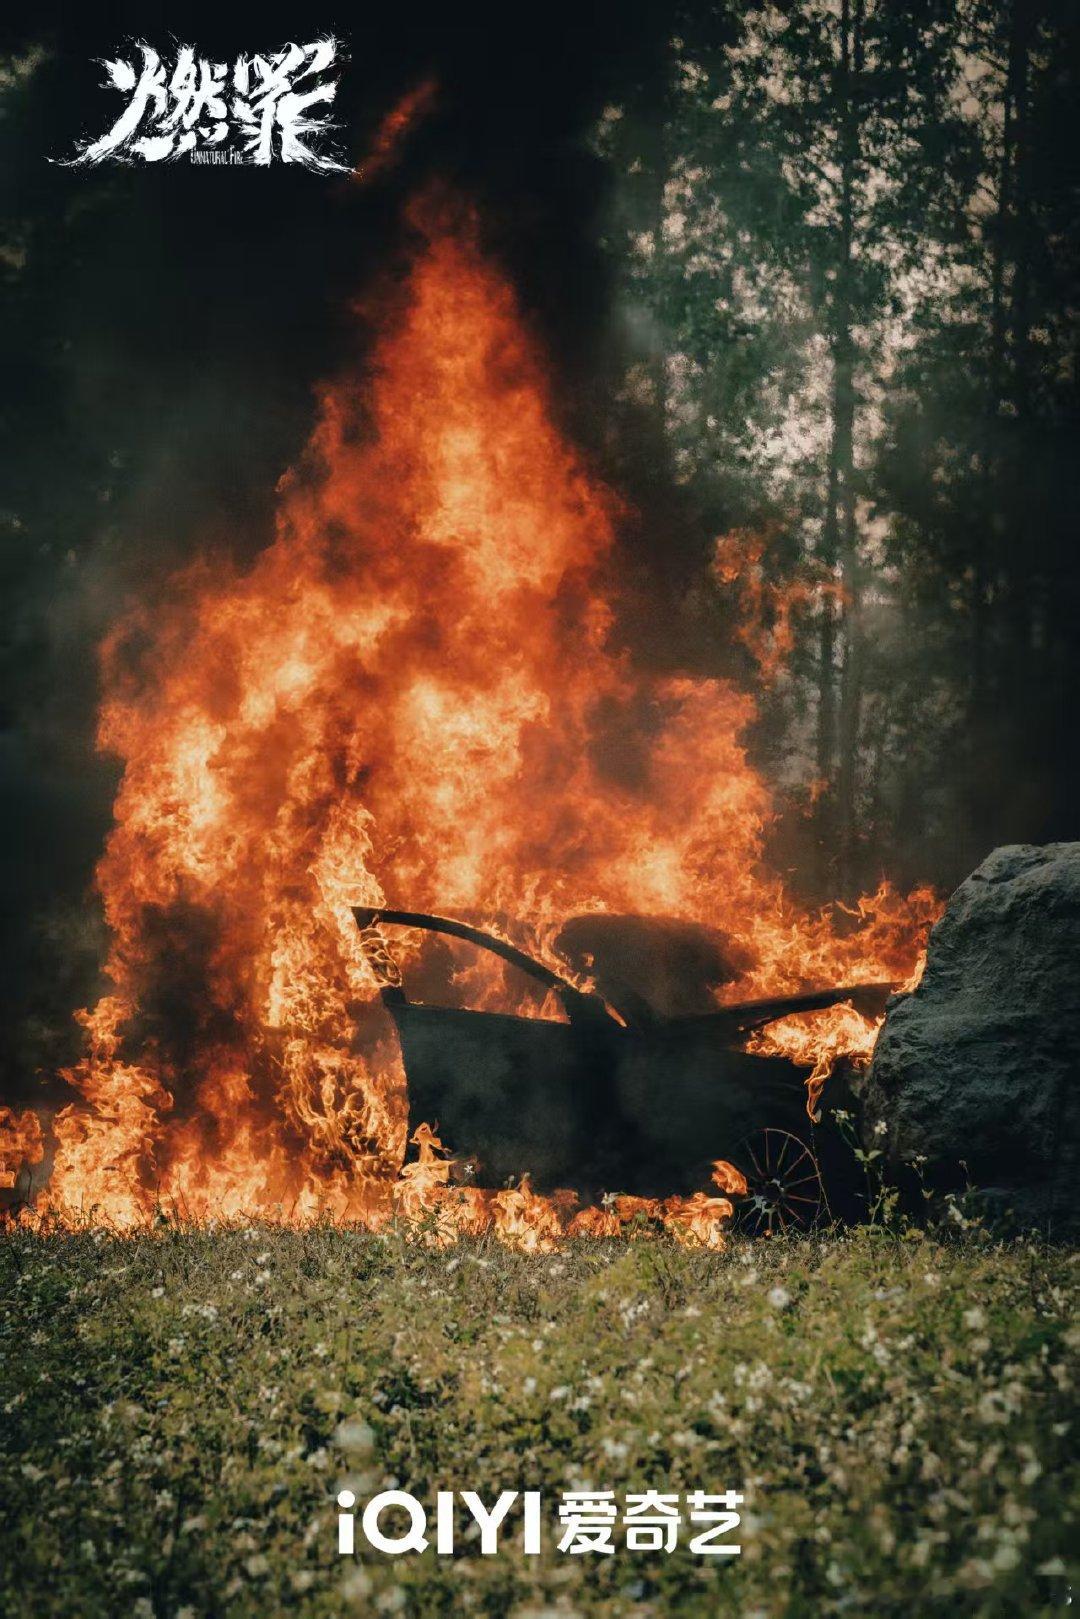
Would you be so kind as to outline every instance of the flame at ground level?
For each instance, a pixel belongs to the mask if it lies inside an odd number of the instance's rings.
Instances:
[[[885,885],[842,928],[797,906],[762,860],[772,801],[742,742],[755,710],[749,695],[718,679],[657,677],[613,649],[601,577],[610,564],[621,507],[558,433],[541,362],[506,286],[460,219],[428,228],[403,301],[362,388],[349,378],[324,390],[318,423],[302,464],[282,481],[276,537],[246,573],[199,563],[174,582],[167,605],[131,612],[105,643],[99,743],[124,763],[112,831],[96,875],[111,936],[108,994],[84,1014],[86,1054],[65,1076],[81,1097],[54,1117],[55,1163],[38,1206],[53,1217],[139,1225],[161,1206],[189,1217],[337,1218],[377,1224],[399,1213],[430,1218],[436,1238],[491,1227],[523,1245],[545,1246],[565,1232],[615,1233],[641,1211],[691,1240],[715,1243],[731,1203],[716,1196],[578,1210],[567,1197],[455,1187],[435,1134],[418,1131],[416,1162],[406,1159],[407,1103],[400,1055],[348,907],[393,902],[450,913],[521,918],[540,945],[563,919],[582,911],[647,912],[716,926],[742,967],[725,994],[735,1000],[857,978],[903,978],[911,972],[934,900],[926,893],[903,900]],[[758,1046],[792,1052],[820,1078],[840,1052],[868,1053],[875,1026],[847,1007],[768,1029]],[[527,1004],[496,963],[471,961],[455,975],[468,1004],[515,1010]],[[7,1116],[8,1168],[34,1147],[32,1125]],[[736,1192],[737,1172],[717,1166],[719,1189]]]

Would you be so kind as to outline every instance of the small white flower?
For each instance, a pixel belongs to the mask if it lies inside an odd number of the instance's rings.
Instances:
[[[767,1296],[768,1302],[774,1309],[781,1310],[791,1304],[791,1294],[783,1287],[778,1285],[771,1288]]]
[[[340,1587],[340,1594],[347,1600],[355,1600],[368,1596],[371,1590],[372,1583],[370,1577],[362,1567],[356,1567],[348,1573],[342,1581]]]
[[[350,1418],[341,1422],[335,1431],[334,1440],[340,1448],[350,1453],[368,1453],[374,1448],[375,1440],[374,1431],[368,1423],[360,1419]]]

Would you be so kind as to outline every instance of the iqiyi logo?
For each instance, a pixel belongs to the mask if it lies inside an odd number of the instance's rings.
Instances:
[[[436,1491],[433,1526],[424,1505],[410,1492],[394,1489],[373,1495],[357,1514],[356,1494],[347,1488],[338,1494],[338,1552],[355,1556],[360,1538],[370,1550],[390,1556],[425,1552],[433,1542],[437,1555],[454,1554],[462,1523],[471,1539],[476,1536],[469,1519],[479,1528],[479,1554],[492,1557],[511,1538],[519,1535],[522,1549],[528,1556],[541,1554],[546,1521],[541,1491],[503,1490],[489,1508],[475,1491]],[[685,1545],[695,1555],[729,1557],[740,1555],[741,1545],[729,1538],[740,1526],[743,1495],[731,1490],[711,1494],[697,1489],[683,1496],[653,1490],[625,1494],[620,1501],[612,1490],[579,1489],[561,1493],[552,1531],[558,1553],[613,1555],[617,1550],[672,1553],[680,1543],[684,1527],[692,1530]]]

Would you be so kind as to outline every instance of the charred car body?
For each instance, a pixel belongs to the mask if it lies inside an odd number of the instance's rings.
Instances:
[[[649,918],[584,918],[565,927],[555,944],[566,960],[587,956],[598,991],[587,991],[508,941],[461,921],[420,912],[356,907],[356,919],[400,1040],[409,1094],[410,1125],[433,1124],[455,1153],[474,1162],[485,1185],[499,1185],[528,1173],[537,1191],[568,1187],[590,1200],[612,1191],[657,1198],[707,1188],[713,1161],[722,1157],[744,1173],[749,1189],[739,1215],[756,1229],[804,1228],[825,1214],[848,1219],[859,1213],[857,1163],[833,1116],[855,1105],[846,1073],[837,1072],[827,1081],[815,1121],[807,1115],[805,1071],[782,1057],[754,1055],[741,1048],[749,1033],[781,1017],[854,1000],[863,1011],[881,1010],[892,985],[851,986],[717,1008],[671,1012],[671,1003],[695,1004],[683,977],[672,992],[644,996],[626,963],[665,939],[670,962],[672,927]],[[419,1003],[407,996],[381,930],[389,924],[460,939],[491,952],[557,997],[566,1021]],[[677,925],[675,936],[699,981],[710,977],[699,931]]]

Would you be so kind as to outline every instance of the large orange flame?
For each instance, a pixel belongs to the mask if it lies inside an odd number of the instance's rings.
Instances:
[[[602,578],[611,560],[621,508],[556,429],[543,367],[509,290],[461,221],[428,229],[402,305],[377,351],[369,386],[346,379],[326,388],[307,456],[282,483],[276,538],[245,573],[200,563],[174,582],[167,605],[128,615],[104,645],[100,745],[124,761],[113,827],[97,875],[112,940],[106,968],[112,990],[84,1015],[87,1054],[66,1076],[83,1098],[54,1118],[55,1162],[43,1202],[60,1220],[93,1216],[129,1228],[163,1207],[197,1219],[243,1214],[300,1220],[322,1215],[377,1224],[395,1213],[430,1215],[434,1239],[493,1226],[515,1242],[545,1248],[566,1230],[614,1233],[643,1211],[690,1240],[715,1242],[732,1205],[720,1195],[574,1211],[572,1198],[456,1186],[437,1137],[417,1132],[418,1159],[404,1168],[408,1111],[398,1048],[348,907],[384,903],[526,921],[541,940],[563,918],[588,910],[650,912],[719,926],[749,965],[730,998],[910,973],[933,901],[924,893],[904,902],[885,885],[841,926],[799,907],[761,861],[772,797],[743,748],[754,702],[721,679],[656,677],[614,650]],[[868,1052],[875,1025],[844,1008],[772,1028],[758,1045],[793,1051],[819,1078],[840,1051]],[[470,1004],[509,1004],[501,970],[470,965]],[[738,1172],[718,1165],[717,1190],[738,1191]]]

